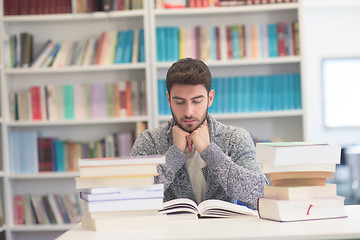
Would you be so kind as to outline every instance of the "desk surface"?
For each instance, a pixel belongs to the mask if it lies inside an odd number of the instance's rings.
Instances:
[[[350,205],[344,207],[348,216],[347,218],[293,222],[283,223],[260,219],[256,217],[227,218],[187,219],[169,218],[165,226],[154,228],[146,228],[124,229],[113,231],[96,232],[82,228],[80,224],[60,236],[57,240],[70,240],[81,239],[94,240],[131,239],[155,239],[159,240],[164,239],[278,239],[360,239],[360,205]]]

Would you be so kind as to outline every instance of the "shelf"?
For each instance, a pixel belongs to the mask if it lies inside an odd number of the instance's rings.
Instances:
[[[22,68],[8,69],[4,70],[5,74],[17,75],[30,74],[56,73],[69,73],[94,72],[111,71],[134,70],[139,70],[147,68],[145,63],[131,63],[129,64],[119,64],[107,66],[69,66],[61,68],[41,68],[37,69],[33,68]]]
[[[20,180],[39,179],[59,179],[74,178],[79,176],[79,173],[77,172],[39,172],[41,173],[25,174],[11,174],[9,175],[9,179],[16,180]]]
[[[184,15],[209,15],[224,14],[235,13],[258,12],[270,11],[289,10],[297,10],[299,6],[299,3],[285,3],[281,4],[280,3],[276,4],[270,4],[248,5],[241,6],[221,7],[199,8],[170,9],[158,9],[154,10],[155,16],[171,16],[169,17]]]
[[[0,177],[4,177],[5,175],[4,171],[0,171]]]
[[[222,67],[229,66],[250,65],[257,65],[278,64],[299,63],[300,63],[302,57],[298,56],[288,56],[284,57],[267,58],[255,59],[235,59],[223,61],[214,61],[212,60],[204,62],[210,67]],[[155,65],[159,68],[168,68],[171,66],[172,62],[159,62]]]
[[[140,17],[144,16],[145,10],[130,10],[128,11],[119,11],[101,12],[83,13],[79,14],[75,13],[63,14],[47,14],[27,15],[5,16],[3,18],[4,23],[11,23],[32,22],[65,21],[84,21],[99,20],[114,19],[134,17]]]
[[[303,110],[286,110],[282,111],[277,111],[259,112],[239,113],[230,113],[218,114],[220,113],[215,114],[215,113],[211,114],[215,119],[220,120],[228,120],[239,119],[239,120],[243,119],[264,118],[270,118],[285,117],[302,116],[303,114]],[[164,116],[160,116],[158,117],[159,121],[168,121],[171,117],[170,115],[166,115]]]
[[[28,121],[8,122],[7,125],[9,127],[19,127],[40,126],[64,126],[69,125],[67,126],[74,125],[89,125],[108,124],[127,123],[140,122],[144,122],[148,121],[148,117],[146,116],[133,116],[135,117],[131,117],[109,118],[96,119],[82,120],[70,120],[48,121]]]
[[[3,224],[1,227],[0,225],[0,232],[2,232],[6,230],[6,228]]]
[[[30,232],[34,231],[39,232],[58,231],[65,231],[70,229],[76,225],[74,224],[56,224],[52,225],[48,224],[47,225],[43,225],[19,226],[20,225],[8,227],[9,230],[15,232]]]

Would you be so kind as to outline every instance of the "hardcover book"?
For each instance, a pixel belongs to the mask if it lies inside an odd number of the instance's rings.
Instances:
[[[319,219],[338,218],[342,218],[347,216],[344,209],[344,197],[335,197],[331,198],[321,198],[301,200],[279,200],[267,198],[258,198],[258,212],[260,218],[284,222],[292,221],[313,220]]]
[[[256,143],[256,160],[261,163],[271,164],[275,166],[284,165],[309,164],[312,163],[327,163],[340,164],[340,159],[341,147],[336,145],[323,144],[319,143],[293,142],[276,142],[272,143]]]
[[[204,217],[212,217],[219,218],[228,217],[257,216],[257,214],[251,209],[243,205],[239,205],[224,201],[220,200],[212,199],[206,200],[197,205],[193,200],[184,198],[181,198],[168,201],[163,204],[163,208],[158,213],[168,214],[181,213],[186,212],[196,214],[199,218]]]
[[[328,184],[324,186],[299,186],[295,187],[277,186],[272,186],[266,185],[264,188],[264,197],[266,198],[282,200],[306,200],[320,198],[333,198],[337,196],[336,188],[336,184]]]

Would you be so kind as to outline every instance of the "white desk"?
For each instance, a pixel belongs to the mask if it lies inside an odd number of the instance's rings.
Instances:
[[[320,220],[282,223],[260,219],[253,217],[236,218],[198,219],[194,220],[168,219],[166,227],[148,228],[126,229],[114,231],[98,232],[93,231],[82,228],[80,223],[72,229],[60,236],[57,240],[73,240],[82,239],[91,240],[134,239],[155,239],[159,240],[164,239],[277,239],[360,239],[360,205],[344,206],[349,217],[338,219]]]

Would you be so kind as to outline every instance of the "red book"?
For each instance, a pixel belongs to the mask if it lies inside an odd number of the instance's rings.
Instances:
[[[220,40],[220,31],[219,27],[215,27],[215,38],[216,44],[215,42],[216,46],[215,44],[216,50],[216,60],[221,60],[221,55]]]
[[[40,172],[53,171],[53,157],[54,153],[53,152],[54,150],[52,145],[53,141],[53,139],[51,138],[45,138],[42,137],[38,138],[38,154],[39,166],[39,170]]]
[[[105,36],[105,32],[102,32],[98,41],[98,43],[96,51],[94,64],[97,65],[100,63],[101,52],[103,49],[103,45],[105,44],[104,41]]]
[[[17,225],[22,225],[25,223],[24,216],[23,195],[15,195],[13,198],[13,202],[14,220],[14,224]]]
[[[130,81],[126,81],[126,111],[128,117],[129,117],[133,115],[132,98],[132,82]]]
[[[20,10],[20,14],[23,15],[27,15],[31,12],[28,11],[30,10],[29,8],[30,2],[29,4],[30,0],[21,0],[20,5],[19,3]]]
[[[228,59],[233,59],[233,55],[232,40],[232,31],[231,26],[226,26],[226,31],[227,47],[228,47],[227,50]]]
[[[14,1],[10,0],[4,0],[3,4],[4,12],[4,16],[11,15],[11,10],[10,10],[12,2]]]
[[[34,15],[34,14],[38,14],[38,5],[37,7],[38,0],[29,0],[29,14]]]
[[[124,81],[120,81],[118,87],[119,85],[119,92],[120,108],[120,116],[124,117],[125,116],[127,115],[126,108],[126,82]]]
[[[287,56],[286,49],[286,32],[285,34],[286,28],[286,23],[284,22],[278,22],[277,25],[277,34],[278,38],[277,42],[278,46],[278,56]]]
[[[117,1],[117,10],[124,10],[124,0],[114,0]]]
[[[30,87],[31,102],[32,112],[32,119],[35,120],[42,120],[41,100],[41,87],[39,86],[34,86]]]

